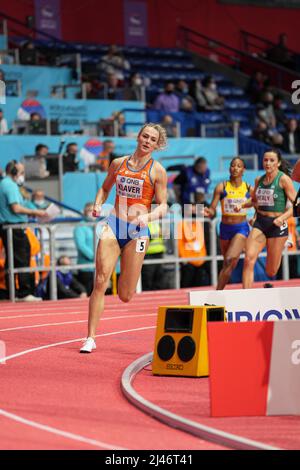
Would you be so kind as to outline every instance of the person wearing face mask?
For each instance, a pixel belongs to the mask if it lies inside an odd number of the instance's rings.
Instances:
[[[143,80],[139,73],[132,73],[129,79],[129,83],[125,86],[123,94],[123,98],[124,100],[133,101],[142,101],[143,99]]]
[[[74,237],[75,243],[77,250],[78,256],[77,263],[80,264],[94,263],[94,229],[92,226],[82,225],[78,225],[74,231]],[[93,289],[94,279],[94,268],[85,268],[78,271],[78,279],[81,284],[86,288],[87,294],[89,297]],[[85,205],[84,210],[84,217],[86,222],[96,222],[92,215],[93,209],[93,202],[90,202]]]
[[[210,77],[206,77],[203,81],[203,93],[211,110],[220,110],[224,108],[224,98],[219,95],[217,89],[217,85],[213,77],[209,76]]]
[[[176,94],[175,93],[175,87],[173,82],[167,82],[164,89],[164,92],[158,95],[155,101],[154,105],[154,109],[162,111],[166,113],[171,113],[178,112],[180,107],[180,100]]]
[[[20,191],[20,187],[24,184],[25,178],[24,165],[14,160],[6,164],[6,175],[0,183],[0,234],[5,248],[6,258],[5,268],[7,271],[8,265],[8,241],[7,232],[4,226],[6,225],[28,223],[28,216],[37,217],[44,217],[46,214],[44,210],[34,209],[26,207],[23,197]],[[15,268],[29,267],[30,263],[30,245],[24,229],[15,229],[13,232],[13,243],[14,265]],[[18,273],[19,287],[17,294],[20,300],[29,301],[42,300],[33,295],[33,288],[30,273]],[[6,282],[9,286],[8,278]]]
[[[36,189],[32,194],[32,202],[35,208],[45,210],[49,205],[45,198],[45,194],[43,190],[39,189]]]

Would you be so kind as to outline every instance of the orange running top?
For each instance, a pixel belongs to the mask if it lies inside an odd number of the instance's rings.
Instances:
[[[135,170],[130,167],[130,157],[126,157],[122,162],[119,167],[115,172],[116,196],[116,205],[121,204],[121,199],[126,199],[127,206],[131,206],[135,204],[144,205],[149,211],[154,195],[154,186],[151,177],[151,171],[154,161],[151,157],[144,166],[140,170]]]

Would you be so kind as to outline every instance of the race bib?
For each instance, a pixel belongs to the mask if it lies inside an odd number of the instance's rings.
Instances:
[[[144,180],[139,179],[135,178],[118,175],[116,181],[116,192],[118,196],[135,199],[141,199],[142,197]]]
[[[147,240],[143,239],[137,239],[136,242],[136,252],[139,253],[144,253],[146,249],[146,244]]]
[[[236,206],[243,204],[245,202],[245,198],[226,198],[228,197],[224,198],[224,212],[227,213],[238,215],[239,215],[245,212],[244,210],[237,213],[234,210]]]
[[[259,206],[265,206],[270,207],[274,206],[274,189],[258,188],[256,192],[256,196],[257,200]]]

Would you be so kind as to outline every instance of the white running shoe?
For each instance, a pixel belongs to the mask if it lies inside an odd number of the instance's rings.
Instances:
[[[43,299],[39,297],[34,296],[30,294],[22,298],[16,298],[16,301],[21,302],[33,302],[42,301]]]
[[[88,337],[84,342],[84,343],[80,350],[80,353],[91,353],[93,349],[94,351],[96,348],[96,344],[93,338],[92,337]]]

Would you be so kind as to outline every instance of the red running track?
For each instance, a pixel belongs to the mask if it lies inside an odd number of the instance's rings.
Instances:
[[[224,448],[168,427],[151,418],[135,408],[125,399],[120,390],[120,378],[125,368],[139,357],[153,350],[157,309],[159,305],[186,304],[188,300],[187,290],[153,292],[135,296],[129,304],[122,304],[117,298],[107,297],[105,312],[100,324],[97,350],[89,355],[81,355],[78,351],[86,332],[88,302],[84,300],[45,302],[38,304],[11,304],[6,302],[0,304],[0,338],[6,348],[6,364],[0,364],[0,449],[155,449],[194,450]],[[184,416],[210,426],[284,448],[300,448],[300,419],[296,417],[211,419],[208,414],[208,391],[206,379],[191,379],[154,377],[146,370],[137,376],[135,384],[140,394],[159,405]]]

